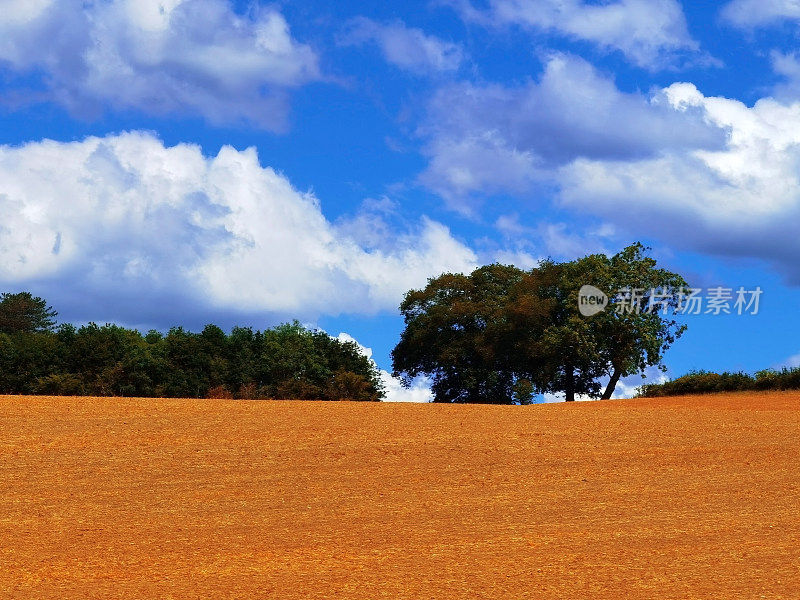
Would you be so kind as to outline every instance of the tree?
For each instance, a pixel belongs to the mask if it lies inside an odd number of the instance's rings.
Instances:
[[[561,263],[546,259],[529,271],[496,264],[479,268],[469,275],[445,274],[429,281],[425,289],[409,291],[400,307],[406,326],[392,355],[394,372],[407,386],[414,377],[424,374],[432,378],[436,402],[529,403],[534,393],[563,393],[568,402],[580,395],[610,398],[620,378],[660,363],[664,352],[685,329],[662,314],[646,312],[653,287],[663,293],[663,306],[676,308],[679,289],[687,284],[680,276],[658,268],[641,244],[634,244],[612,257],[599,254]],[[578,311],[578,291],[586,283],[611,293],[611,308],[598,315],[586,318]],[[625,287],[645,289],[637,298],[637,311],[616,311],[623,299],[616,291]],[[607,376],[608,382],[604,389],[600,381]]]
[[[405,327],[398,344],[392,352],[393,371],[407,386],[413,378],[423,374],[432,377],[435,402],[508,404],[514,401],[515,372],[508,364],[509,354],[516,342],[515,336],[522,331],[508,326],[515,315],[509,309],[509,295],[525,273],[512,266],[494,264],[477,269],[470,275],[446,274],[431,280],[423,290],[413,290],[407,293],[400,309],[404,316]],[[538,306],[530,306],[534,313]]]
[[[543,260],[538,267],[524,273],[508,293],[508,302],[502,309],[506,316],[505,339],[511,341],[497,351],[505,356],[504,362],[518,379],[527,380],[538,393],[563,393],[568,402],[580,394],[593,396],[599,389],[598,377],[602,376],[602,368],[595,356],[596,341],[592,334],[590,323],[577,312],[577,289],[568,276],[575,263],[557,263],[551,260]]]
[[[384,396],[384,389],[375,363],[361,353],[356,344],[338,340],[321,331],[308,330],[296,321],[284,324],[264,332],[259,365],[259,377],[272,397],[285,398],[342,400],[342,399],[378,401]]]
[[[9,334],[18,333],[36,333],[52,331],[56,323],[55,318],[58,314],[52,307],[48,306],[46,301],[39,297],[35,297],[30,292],[4,293],[0,295],[0,332]]]
[[[620,378],[643,372],[647,367],[658,366],[663,372],[667,369],[662,363],[664,354],[686,330],[686,326],[671,317],[679,307],[682,293],[689,286],[684,278],[678,274],[658,268],[655,260],[645,254],[649,249],[637,242],[610,258],[598,254],[583,260],[588,263],[587,272],[606,275],[602,282],[607,292],[613,294],[626,288],[634,293],[628,297],[612,296],[612,308],[588,320],[594,329],[594,336],[598,341],[598,359],[610,379],[601,397],[606,400],[611,397]]]
[[[579,394],[610,399],[621,377],[643,372],[649,365],[664,368],[661,363],[664,353],[685,331],[685,327],[665,314],[677,309],[681,291],[688,285],[681,275],[656,267],[657,262],[646,254],[648,249],[638,242],[609,257],[603,254],[594,254],[566,263],[544,262],[537,270],[552,272],[556,285],[545,294],[556,301],[551,316],[551,323],[543,333],[544,344],[539,345],[539,352],[549,358],[541,390],[552,392],[563,392],[567,401],[572,401]],[[589,283],[610,295],[610,305],[606,310],[592,317],[585,317],[578,312],[578,290]],[[598,379],[608,377],[608,381],[603,390]],[[658,303],[655,310],[648,310],[651,300]],[[631,293],[624,295],[619,292],[628,289]]]

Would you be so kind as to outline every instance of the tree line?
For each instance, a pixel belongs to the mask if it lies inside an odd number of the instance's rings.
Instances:
[[[418,376],[429,377],[436,402],[528,404],[539,394],[562,394],[568,402],[580,396],[611,398],[620,379],[655,365],[663,369],[663,355],[686,329],[673,318],[687,284],[682,276],[659,267],[638,242],[613,255],[595,254],[562,263],[547,258],[528,271],[500,263],[483,266],[468,274],[447,273],[429,280],[424,289],[408,291],[400,307],[405,326],[392,353],[393,373],[408,386]],[[26,292],[0,295],[0,393],[87,395],[381,400],[384,394],[378,367],[351,342],[343,342],[294,322],[261,331],[239,326],[227,333],[211,324],[197,334],[176,326],[164,334],[157,331],[141,332],[110,324],[56,325],[56,311],[43,300]],[[603,296],[608,308],[588,314],[580,310],[580,290],[589,285]],[[627,300],[617,290],[639,290]],[[658,310],[646,310],[657,298]]]
[[[216,325],[208,325],[197,334],[175,326],[165,334],[154,330],[145,333],[111,324],[100,325],[92,323],[78,327],[70,324],[56,324],[57,312],[42,299],[25,292],[0,294],[0,394],[101,395],[99,396],[261,398],[378,401],[384,393],[377,365],[359,351],[356,343],[340,341],[321,331],[307,329],[295,321],[262,331],[236,326],[227,334]]]

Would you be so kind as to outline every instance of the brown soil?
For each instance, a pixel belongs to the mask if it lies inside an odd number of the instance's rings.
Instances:
[[[770,393],[517,407],[286,402],[27,397],[0,397],[0,598],[164,598],[390,599],[509,598],[709,599],[800,598],[800,393]]]

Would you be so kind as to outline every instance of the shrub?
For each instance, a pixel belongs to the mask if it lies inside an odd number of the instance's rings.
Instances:
[[[86,388],[81,378],[77,375],[69,373],[63,374],[53,374],[38,378],[34,386],[34,393],[38,394],[70,396],[81,396],[86,395]]]
[[[373,386],[366,377],[350,371],[341,370],[336,372],[327,388],[325,396],[327,400],[375,401],[379,399]]]
[[[800,368],[784,368],[780,371],[769,369],[759,371],[752,375],[742,372],[728,372],[718,373],[703,371],[695,371],[670,381],[660,384],[649,384],[641,386],[637,390],[639,397],[650,397],[684,395],[725,392],[760,390],[781,390],[800,389]]]
[[[281,382],[276,386],[275,393],[275,398],[288,400],[292,399],[307,400],[318,400],[324,398],[323,393],[320,387],[302,379],[289,379]]]
[[[237,394],[236,393],[236,398],[246,400],[250,400],[257,399],[262,397],[259,390],[258,386],[254,383],[250,382],[245,384],[241,386]]]
[[[210,399],[233,399],[233,394],[223,385],[219,385],[213,387],[208,390],[207,397]]]

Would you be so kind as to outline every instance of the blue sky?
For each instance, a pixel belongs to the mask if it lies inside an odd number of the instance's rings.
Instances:
[[[385,370],[403,323],[396,309],[405,291],[444,271],[464,271],[495,261],[530,267],[543,257],[569,259],[593,252],[615,252],[636,239],[652,246],[655,258],[699,287],[763,288],[759,315],[686,317],[690,330],[666,356],[673,376],[697,368],[750,370],[800,362],[800,237],[796,234],[800,205],[800,8],[787,0],[733,0],[727,3],[666,0],[443,0],[428,2],[228,2],[224,0],[3,0],[0,34],[0,289],[32,291],[47,298],[67,321],[111,321],[141,328],[240,324],[263,328],[294,318],[332,333],[352,335]]]

